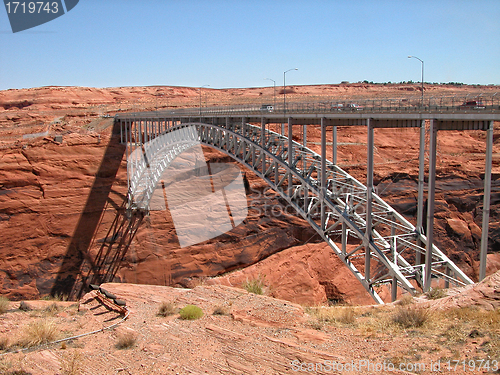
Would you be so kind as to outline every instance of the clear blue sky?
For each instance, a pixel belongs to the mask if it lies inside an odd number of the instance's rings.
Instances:
[[[287,73],[287,84],[296,85],[367,81],[381,82],[420,81],[420,61],[406,57],[414,54],[425,61],[425,82],[462,82],[472,84],[500,84],[500,0],[94,0],[80,0],[79,4],[67,14],[36,28],[13,34],[4,7],[0,7],[0,89],[35,87],[50,85],[71,85],[100,87],[158,85],[193,86],[209,85],[213,88],[266,86],[273,84],[263,78],[273,78],[279,86],[283,84],[283,71],[297,67],[298,71]]]

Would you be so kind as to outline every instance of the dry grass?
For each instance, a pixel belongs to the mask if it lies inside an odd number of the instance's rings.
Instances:
[[[406,294],[404,295],[395,303],[401,306],[406,306],[414,303],[414,300],[412,295],[410,294]]]
[[[262,295],[264,290],[265,285],[264,280],[265,282],[265,275],[263,276],[259,275],[257,278],[249,280],[247,279],[242,285],[243,289],[247,290],[249,293],[253,293],[258,295]]]
[[[25,312],[30,311],[32,310],[30,306],[24,301],[21,301],[19,306],[19,310],[20,310]]]
[[[69,300],[69,296],[65,294],[61,293],[57,293],[54,295],[49,295],[41,298],[42,300],[53,301],[63,302]]]
[[[31,373],[27,372],[24,370],[14,370],[9,372],[8,372],[4,375],[32,375]]]
[[[213,315],[229,315],[229,308],[226,307],[221,305],[219,305],[215,307],[213,311]]]
[[[48,315],[56,315],[60,310],[60,309],[59,305],[55,302],[54,302],[48,306],[44,309],[43,308],[43,312],[47,314]]]
[[[370,309],[356,318],[356,326],[365,337],[397,337],[401,335],[407,335],[410,330],[413,335],[431,340],[435,342],[437,338],[441,342],[440,346],[451,352],[455,350],[461,351],[462,345],[468,345],[471,340],[476,340],[481,347],[479,351],[487,354],[492,358],[498,358],[500,354],[500,310],[494,311],[487,311],[472,307],[450,309],[442,311],[435,311],[417,307],[417,303],[409,305],[392,307],[388,306],[381,306]]]
[[[77,375],[81,374],[83,367],[83,357],[82,353],[78,350],[74,350],[70,352],[63,355],[61,361],[61,369],[62,375]]]
[[[7,312],[9,308],[9,302],[8,298],[4,297],[5,296],[0,296],[0,314],[3,314]]]
[[[430,329],[437,333],[442,337],[446,339],[450,346],[454,346],[462,344],[474,339],[482,341],[482,350],[487,353],[492,358],[499,358],[500,354],[500,310],[487,311],[473,307],[464,307],[451,309],[444,311],[435,312],[436,316]]]
[[[399,307],[396,311],[392,316],[393,322],[405,328],[418,328],[423,326],[425,322],[429,319],[429,314],[428,310],[422,308],[404,307]]]
[[[316,318],[316,322],[313,323],[313,327],[317,329],[321,329],[322,324],[329,323],[336,323],[348,325],[352,325],[355,324],[357,316],[355,309],[353,307],[349,307],[337,306],[339,307],[317,308],[310,308],[306,311],[311,315]]]
[[[424,294],[427,296],[428,300],[429,299],[433,300],[442,298],[447,296],[447,294],[445,290],[441,288],[435,287],[437,288],[430,288],[430,290]]]
[[[0,336],[0,350],[5,350],[9,348],[9,343],[10,341],[8,336]]]
[[[29,323],[24,330],[24,335],[19,341],[19,345],[26,347],[30,347],[48,343],[57,340],[59,333],[55,322],[50,320],[45,319],[41,319]]]
[[[12,364],[10,361],[3,357],[0,357],[0,374],[7,374],[10,369],[12,368]]]
[[[126,349],[130,348],[135,345],[137,341],[137,337],[135,333],[131,332],[123,332],[118,334],[117,339],[116,348],[119,349]]]
[[[23,369],[23,363],[25,358],[23,357],[17,359],[14,364],[11,359],[7,359],[3,357],[0,357],[0,374],[5,375],[30,375],[32,374],[28,372]]]
[[[177,308],[173,302],[162,302],[158,310],[157,315],[160,316],[165,317],[170,316],[176,314],[177,310]]]

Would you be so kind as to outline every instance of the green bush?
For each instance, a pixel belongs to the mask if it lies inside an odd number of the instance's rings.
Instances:
[[[182,319],[189,320],[193,320],[201,318],[204,315],[202,309],[197,306],[193,305],[187,305],[179,311],[180,316]]]

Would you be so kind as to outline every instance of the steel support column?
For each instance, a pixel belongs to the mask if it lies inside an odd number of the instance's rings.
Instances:
[[[143,139],[142,126],[142,122],[143,121],[139,120],[139,138],[138,136],[139,143],[139,147],[141,147],[143,143]]]
[[[365,278],[368,282],[370,278],[371,255],[369,243],[372,239],[372,200],[373,188],[374,148],[374,131],[371,119],[367,119],[367,187],[366,200],[367,198],[366,211],[366,221],[365,244]]]
[[[288,135],[287,133],[288,139],[288,163],[290,167],[291,168],[293,164],[293,144],[292,123],[292,118],[288,118]],[[293,175],[289,173],[288,184],[288,195],[291,197],[293,193]]]
[[[488,244],[489,218],[490,210],[491,181],[492,159],[493,135],[493,129],[494,125],[493,121],[490,121],[488,129],[486,131],[486,159],[485,166],[484,189],[483,206],[482,229],[480,257],[479,281],[483,280],[486,275],[487,256]]]
[[[417,239],[417,245],[419,246],[423,245],[419,234],[423,234],[423,218],[424,214],[423,210],[424,204],[425,161],[425,120],[422,119],[420,128],[419,153],[419,164],[418,187],[417,214],[417,221],[416,230],[419,235]],[[416,251],[416,265],[421,264],[421,253],[418,251]]]
[[[244,117],[242,117],[242,133],[243,137],[246,137],[246,118]],[[242,159],[245,160],[246,160],[246,146],[244,143],[242,150]]]
[[[431,278],[432,274],[431,270],[433,246],[434,213],[435,201],[435,179],[436,167],[437,129],[436,122],[433,118],[430,122],[429,160],[428,192],[427,226],[427,243],[425,261],[425,266],[423,274],[423,291],[425,292],[429,291],[431,284]]]
[[[261,146],[264,150],[266,148],[265,131],[266,118],[262,118],[261,121]],[[265,174],[266,170],[266,156],[264,152],[262,150],[262,171],[263,175]]]
[[[398,284],[396,275],[392,277],[391,290],[391,302],[392,302],[396,301],[397,297],[397,288]],[[393,258],[394,263],[397,264],[397,245],[396,241],[391,240],[391,250]],[[393,239],[396,234],[396,230],[393,224],[391,227],[391,235]]]
[[[321,119],[321,167],[320,184],[321,190],[320,194],[321,206],[321,228],[323,232],[326,228],[325,224],[326,220],[325,209],[325,204],[324,200],[326,195],[326,159],[327,161],[326,152],[326,127],[325,122],[323,116]]]
[[[335,165],[337,165],[337,126],[333,126],[332,131],[333,134],[332,139],[332,149],[333,153],[332,154],[332,163]]]
[[[303,126],[303,143],[304,147],[307,147],[307,126],[305,123]]]
[[[125,138],[126,144],[125,142],[126,147],[125,151],[126,155],[127,165],[127,196],[130,189],[130,184],[129,167],[128,163],[130,163],[130,144],[128,136],[130,133],[128,126],[130,122],[129,120],[125,120],[125,124],[124,122],[125,128]]]
[[[306,147],[307,147],[307,126],[305,123],[303,126],[303,146]],[[303,171],[305,172],[307,168],[307,161],[305,157],[303,159]]]

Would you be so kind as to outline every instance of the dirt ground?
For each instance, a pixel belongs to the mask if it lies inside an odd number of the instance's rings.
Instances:
[[[129,284],[102,284],[101,288],[126,303],[128,311],[121,311],[107,298],[97,291],[90,292],[77,302],[46,301],[26,301],[23,311],[19,309],[20,302],[11,302],[6,312],[0,316],[0,373],[5,374],[80,374],[91,375],[132,374],[289,374],[298,373],[415,374],[446,373],[460,374],[497,372],[500,358],[500,273],[496,273],[477,285],[450,291],[449,296],[437,299],[404,297],[396,303],[382,306],[367,306],[305,307],[288,301],[250,293],[241,288],[201,285],[191,289]],[[49,342],[98,331],[92,334],[49,345],[29,346],[41,329],[34,330],[34,322],[57,327]],[[196,320],[182,320],[179,309],[193,304],[201,308],[204,315]],[[162,303],[170,303],[171,315],[158,316]],[[410,323],[403,319],[408,314]]]

